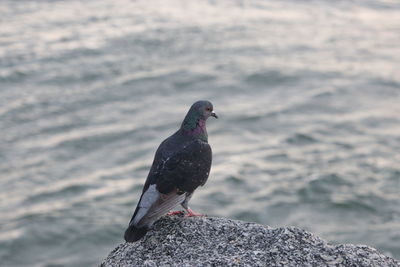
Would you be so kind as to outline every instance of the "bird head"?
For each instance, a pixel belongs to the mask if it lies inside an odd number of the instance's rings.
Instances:
[[[196,102],[192,105],[192,106],[189,112],[190,113],[191,113],[196,117],[206,120],[210,117],[219,118],[213,110],[213,106],[211,102],[206,100],[201,100]]]
[[[189,110],[183,122],[181,127],[182,129],[190,131],[196,129],[199,125],[203,128],[204,126],[204,132],[205,130],[205,122],[208,118],[212,116],[212,117],[219,118],[213,110],[213,106],[211,102],[206,100],[202,100],[194,103]]]

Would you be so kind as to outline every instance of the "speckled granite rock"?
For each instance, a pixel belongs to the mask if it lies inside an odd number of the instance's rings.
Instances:
[[[382,254],[375,249],[362,245],[332,245],[312,234],[303,230],[291,227],[274,229],[254,223],[244,222],[221,218],[200,217],[184,218],[175,216],[163,218],[155,224],[153,228],[141,241],[134,243],[124,243],[115,248],[103,262],[101,266],[192,266],[381,266],[400,266],[400,262]]]

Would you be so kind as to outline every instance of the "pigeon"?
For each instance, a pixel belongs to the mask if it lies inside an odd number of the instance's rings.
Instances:
[[[134,242],[141,239],[158,219],[180,204],[186,212],[186,216],[197,216],[199,215],[189,208],[188,203],[197,187],[204,185],[208,178],[211,166],[212,158],[212,153],[210,145],[208,143],[208,135],[206,129],[206,121],[210,116],[219,118],[213,110],[213,106],[210,101],[202,100],[194,103],[189,110],[182,123],[180,129],[161,143],[157,150],[139,201],[128,227],[124,235],[124,239],[128,242]],[[169,214],[177,214],[173,212]]]

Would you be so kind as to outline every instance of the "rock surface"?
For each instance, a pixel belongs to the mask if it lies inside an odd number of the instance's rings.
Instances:
[[[396,266],[400,266],[400,262],[382,254],[375,249],[364,245],[331,245],[313,234],[294,227],[280,228],[275,229],[257,224],[221,218],[201,217],[184,218],[177,216],[161,218],[141,241],[134,243],[123,243],[116,247],[103,262],[101,266],[105,267],[112,266]]]

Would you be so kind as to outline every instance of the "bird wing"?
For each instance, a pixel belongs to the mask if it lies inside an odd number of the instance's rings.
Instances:
[[[138,205],[137,209],[131,223],[137,227],[148,226],[152,225],[158,218],[165,214],[172,209],[177,205],[183,202],[185,198],[185,194],[179,194],[176,192],[171,192],[168,194],[163,194],[157,191],[155,184],[149,186],[148,190],[144,192]]]
[[[192,193],[199,185],[204,185],[208,177],[211,165],[211,149],[208,143],[198,140],[194,140],[189,142],[179,150],[169,156],[163,156],[157,151],[155,159],[138,205],[132,218],[130,224],[140,227],[150,225],[160,217],[185,200],[186,192]]]
[[[198,140],[193,140],[185,145],[182,149],[167,159],[163,162],[161,162],[159,171],[154,171],[154,180],[157,185],[157,189],[162,193],[167,194],[177,188],[179,192],[185,192],[192,193],[199,185],[204,185],[209,175],[211,166],[212,156],[211,148],[208,143]]]

